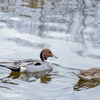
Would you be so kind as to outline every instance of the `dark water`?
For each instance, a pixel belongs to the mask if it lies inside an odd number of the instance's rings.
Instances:
[[[13,61],[17,60],[22,59],[34,58],[39,59],[39,55],[41,50],[45,48],[51,49],[54,54],[60,58],[56,59],[49,58],[54,63],[54,67],[51,72],[31,73],[14,73],[7,69],[0,67],[0,100],[58,100],[99,100],[100,94],[99,95],[100,89],[100,82],[93,82],[80,80],[77,76],[74,75],[72,70],[68,70],[67,68],[79,68],[86,69],[100,66],[100,0],[0,0],[0,60],[1,64],[11,65]]]

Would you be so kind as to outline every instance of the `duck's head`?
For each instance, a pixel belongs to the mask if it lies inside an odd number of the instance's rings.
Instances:
[[[48,60],[47,59],[48,57],[59,58],[57,57],[56,56],[52,54],[51,50],[47,49],[43,49],[40,54],[40,57],[42,61]]]

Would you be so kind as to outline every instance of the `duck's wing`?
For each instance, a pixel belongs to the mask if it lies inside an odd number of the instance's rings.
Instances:
[[[13,65],[14,66],[23,66],[24,67],[28,65],[41,65],[42,62],[40,60],[32,59],[27,59],[23,60],[19,60],[14,62]]]
[[[74,75],[77,75],[80,79],[85,80],[89,80],[100,81],[100,68],[91,68],[88,70],[79,70],[81,71],[77,74]]]
[[[81,74],[81,72],[77,74],[75,72],[76,77],[77,75],[80,79],[85,80],[91,80],[93,76],[87,74],[82,72]]]
[[[20,72],[21,68],[23,70],[25,70],[25,67],[29,65],[30,65],[34,66],[32,65],[36,66],[38,65],[38,66],[42,64],[43,62],[39,60],[33,59],[24,59],[26,60],[21,60],[15,61],[12,65],[12,66],[1,65],[0,63],[1,68],[2,67],[4,67],[16,72]]]

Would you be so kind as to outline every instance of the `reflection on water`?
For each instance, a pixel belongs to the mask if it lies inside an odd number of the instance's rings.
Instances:
[[[37,79],[41,78],[41,83],[47,83],[51,81],[50,75],[51,76],[49,73],[53,70],[49,70],[51,71],[46,71],[35,73],[24,73],[14,72],[12,71],[9,76],[5,77],[7,78],[10,79],[8,78],[15,79],[19,79],[23,81],[32,82],[36,81]],[[18,85],[18,84],[10,82],[7,82],[7,80],[3,80],[6,78],[2,79],[0,79],[2,83],[6,83]]]
[[[46,82],[48,83],[49,82],[51,81],[51,78],[47,76],[52,76],[48,74],[51,72],[52,70],[51,71],[43,71],[43,72],[39,72],[39,73],[20,73],[20,77],[19,78],[20,80],[27,81],[27,82],[34,82],[36,79],[39,79],[40,77],[41,83],[46,83]],[[33,78],[33,77],[35,77]],[[35,79],[34,79],[35,78]]]
[[[100,82],[98,81],[91,81],[79,80],[76,85],[75,84],[73,88],[75,91],[79,91],[88,89],[96,87],[96,86],[100,85]]]
[[[55,39],[68,41],[78,43],[80,43],[77,45],[81,47],[79,49],[78,47],[71,50],[80,56],[87,56],[93,58],[97,58],[98,60],[98,57],[94,52],[88,53],[89,50],[97,49],[97,51],[100,47],[99,39],[100,35],[99,36],[100,26],[99,3],[98,1],[92,2],[94,1],[88,1],[88,3],[84,0],[76,1],[78,0],[73,1],[67,0],[68,1],[60,0],[56,0],[54,1],[50,0],[44,1],[46,0],[18,0],[20,1],[14,0],[7,0],[3,1],[0,1],[1,2],[0,7],[1,14],[0,21],[4,23],[6,22],[8,28],[13,28],[21,33],[25,33],[38,36],[42,38],[50,38]],[[3,26],[0,27],[3,28]],[[100,56],[100,55],[98,52],[99,56]]]
[[[18,46],[28,47],[35,48],[46,48],[44,47],[49,48],[49,45],[45,43],[40,44],[42,43],[33,43],[27,40],[18,38],[11,38],[13,39],[8,38],[7,40],[15,42]]]
[[[45,0],[22,0],[22,1],[27,3],[28,4],[23,4],[20,6],[25,6],[30,8],[39,9],[43,9],[44,1]]]
[[[18,84],[11,82],[9,82],[9,80],[0,79],[1,82],[5,84],[9,84],[18,85]]]

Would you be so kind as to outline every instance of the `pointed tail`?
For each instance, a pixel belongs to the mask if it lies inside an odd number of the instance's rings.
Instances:
[[[10,69],[11,71],[20,72],[20,67],[18,67],[8,66],[10,67],[3,65],[0,64],[1,67],[4,67]]]

